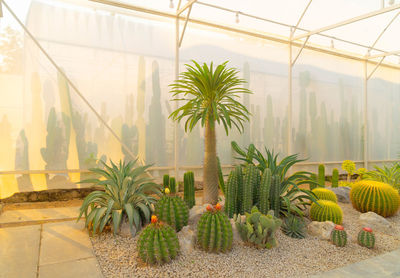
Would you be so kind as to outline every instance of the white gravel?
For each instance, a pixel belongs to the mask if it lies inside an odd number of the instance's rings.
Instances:
[[[304,239],[293,239],[284,235],[279,230],[278,235],[279,246],[269,250],[261,250],[246,246],[239,242],[234,242],[232,252],[225,254],[210,254],[197,249],[188,254],[181,253],[179,257],[171,263],[154,267],[144,265],[137,257],[136,242],[138,237],[134,238],[124,238],[107,233],[91,238],[96,255],[105,277],[246,277],[306,277],[312,274],[340,267],[390,251],[400,248],[400,213],[386,220],[394,224],[396,230],[393,234],[398,236],[392,236],[376,233],[376,246],[372,250],[361,247],[356,243],[357,234],[360,228],[357,223],[360,213],[353,209],[350,204],[340,204],[344,213],[344,226],[351,239],[345,247],[339,248],[327,241],[321,240],[308,236]]]

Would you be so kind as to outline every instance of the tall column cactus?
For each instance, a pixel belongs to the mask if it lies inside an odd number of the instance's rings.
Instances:
[[[318,167],[318,182],[320,186],[325,187],[325,166],[322,164],[321,163]]]
[[[334,168],[332,174],[332,183],[331,187],[338,187],[339,175],[338,169]]]
[[[257,167],[252,164],[249,164],[246,168],[246,173],[243,182],[243,200],[242,205],[243,209],[241,209],[245,212],[250,212],[252,207],[253,207],[253,198],[254,200],[253,192],[256,186],[257,181],[258,177],[257,178],[258,171]]]
[[[270,208],[270,201],[269,203],[270,196],[270,192],[272,176],[271,170],[268,168],[266,168],[263,173],[260,185],[260,201],[259,205],[260,211],[263,214],[267,214]]]
[[[280,177],[279,175],[273,175],[271,180],[270,197],[270,206],[271,208],[274,212],[275,217],[279,217],[280,213],[280,188],[281,184]]]
[[[238,173],[236,170],[232,170],[229,175],[228,180],[226,185],[225,204],[225,211],[228,217],[232,219],[233,215],[238,213],[237,207],[238,189]]]
[[[184,174],[184,199],[188,207],[191,208],[195,205],[195,199],[194,174],[192,171],[189,171]]]

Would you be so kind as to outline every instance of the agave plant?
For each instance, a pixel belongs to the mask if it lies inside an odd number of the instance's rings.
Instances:
[[[140,229],[142,225],[149,222],[151,217],[152,209],[151,205],[157,201],[156,197],[149,194],[161,195],[161,186],[152,182],[151,178],[145,176],[145,171],[150,165],[146,166],[134,167],[136,160],[127,163],[120,161],[118,165],[114,164],[111,160],[110,166],[101,161],[105,169],[97,168],[91,168],[90,171],[99,175],[101,178],[83,180],[79,183],[91,183],[95,185],[103,187],[105,191],[95,191],[89,194],[85,199],[80,209],[78,220],[84,215],[86,218],[85,225],[88,229],[92,229],[93,234],[102,232],[105,226],[112,223],[114,234],[118,232],[122,219],[127,218],[131,231],[135,225],[136,230]]]
[[[305,224],[304,220],[299,217],[292,214],[289,214],[285,219],[284,217],[283,225],[282,223],[281,229],[284,234],[290,237],[295,238],[301,239],[304,238],[306,233],[305,228]]]
[[[281,204],[280,213],[286,215],[293,213],[302,216],[303,214],[302,210],[303,210],[313,202],[317,202],[317,196],[309,190],[298,187],[304,184],[308,185],[312,184],[319,185],[318,182],[311,177],[312,173],[305,171],[298,171],[288,176],[288,171],[293,165],[306,160],[302,159],[298,159],[298,154],[291,155],[284,158],[280,161],[278,161],[278,154],[275,155],[274,152],[265,148],[266,153],[266,157],[252,144],[245,150],[241,149],[236,142],[232,141],[231,144],[234,151],[240,156],[235,158],[244,162],[244,164],[252,164],[256,166],[263,172],[267,168],[271,169],[272,175],[278,175],[281,181],[280,188],[280,194]]]
[[[371,171],[369,171],[363,174],[363,179],[370,180],[378,181],[386,183],[392,186],[400,192],[400,165],[399,163],[395,163],[389,167],[385,165],[383,167],[375,166],[374,165],[375,170]]]

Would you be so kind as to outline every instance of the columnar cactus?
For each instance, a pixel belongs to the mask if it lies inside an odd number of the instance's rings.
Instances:
[[[320,186],[324,187],[325,185],[325,166],[322,164],[320,164],[318,168],[318,182]]]
[[[353,185],[350,193],[350,197],[353,207],[357,210],[361,212],[366,212],[371,211],[376,213],[384,217],[388,217],[394,215],[399,208],[400,204],[400,197],[398,193],[394,188],[387,184],[381,182],[375,181],[365,180],[361,180]]]
[[[273,175],[272,178],[270,192],[270,206],[271,208],[274,212],[275,217],[279,217],[280,213],[280,185],[281,187],[280,176],[278,175]]]
[[[347,241],[347,234],[342,225],[336,225],[331,234],[331,239],[332,243],[338,247],[343,247],[346,245]]]
[[[164,189],[167,188],[169,188],[169,182],[170,178],[168,174],[165,174],[163,177],[163,185]]]
[[[238,181],[237,188],[237,199],[236,203],[237,207],[235,211],[240,212],[240,214],[244,214],[243,205],[243,178],[242,167],[239,165],[238,164],[235,168],[236,173]]]
[[[336,194],[332,191],[328,189],[319,187],[312,190],[312,192],[319,198],[317,199],[323,200],[327,200],[332,201],[336,203],[337,203],[337,198]]]
[[[238,171],[234,170],[230,172],[226,186],[225,201],[225,211],[228,217],[232,219],[233,215],[238,213],[237,206],[237,201],[238,181]]]
[[[240,215],[234,217],[235,224],[243,241],[251,243],[260,248],[271,248],[277,246],[277,241],[275,236],[275,232],[279,229],[283,221],[273,216],[272,211],[266,215],[260,213],[257,207],[253,207],[250,214],[246,212],[246,220],[242,222]]]
[[[246,173],[243,182],[243,195],[242,210],[245,212],[250,212],[253,205],[253,192],[256,187],[256,185],[258,177],[258,171],[257,167],[252,164],[249,164],[246,168]]]
[[[180,249],[179,242],[176,234],[173,228],[158,221],[157,217],[154,214],[151,219],[151,223],[142,231],[139,237],[137,245],[138,253],[139,257],[145,262],[149,264],[161,264],[169,262],[177,257]]]
[[[221,205],[218,203],[214,208],[210,205],[207,206],[207,210],[201,217],[198,223],[197,228],[197,243],[199,247],[204,250],[210,252],[215,252],[217,253],[230,251],[232,247],[233,235],[231,224],[226,214],[221,211]]]
[[[166,194],[156,203],[155,208],[155,213],[161,221],[165,222],[172,226],[177,232],[181,230],[186,224],[187,226],[189,214],[189,210],[187,206],[183,200],[178,196],[173,196]]]
[[[334,188],[338,187],[339,175],[338,169],[334,168],[332,174],[332,183],[331,187]]]
[[[170,177],[169,182],[169,186],[171,193],[176,193],[176,181],[175,177]]]
[[[364,227],[359,233],[357,239],[359,245],[372,249],[374,247],[375,243],[375,237],[373,233],[371,228],[367,227]]]
[[[270,196],[270,191],[272,178],[272,174],[270,168],[266,168],[263,173],[260,185],[260,195],[259,208],[261,213],[263,214],[267,214],[270,208],[270,204],[269,200]]]
[[[342,224],[343,214],[343,213],[339,205],[331,201],[325,200],[318,200],[318,204],[314,202],[311,206],[310,211],[310,216],[313,221],[317,221],[322,222],[327,221],[331,221],[336,224]]]
[[[184,199],[188,207],[191,208],[195,205],[195,196],[194,177],[194,173],[191,171],[189,171],[184,174]]]

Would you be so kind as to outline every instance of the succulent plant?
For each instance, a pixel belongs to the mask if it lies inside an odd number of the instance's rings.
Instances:
[[[163,187],[165,188],[169,188],[169,184],[170,176],[167,174],[166,173],[163,177]]]
[[[175,177],[170,177],[169,182],[169,186],[171,193],[176,193],[176,181]]]
[[[292,214],[290,214],[285,218],[284,218],[281,229],[284,234],[290,237],[295,238],[301,239],[304,238],[306,233],[305,228],[305,224],[302,218],[299,217]]]
[[[237,200],[238,180],[238,174],[236,170],[232,170],[229,175],[226,186],[225,199],[225,211],[228,217],[232,219],[233,215],[238,213],[237,206]]]
[[[266,214],[267,214],[270,208],[270,192],[272,177],[271,170],[268,168],[266,168],[263,173],[262,178],[260,184],[260,197],[259,208],[261,213]]]
[[[218,253],[230,251],[232,247],[233,235],[231,224],[226,214],[222,212],[220,204],[217,204],[214,208],[210,205],[207,206],[206,211],[201,217],[198,223],[197,228],[197,243],[200,248],[205,251]]]
[[[218,181],[219,187],[223,194],[225,194],[225,186],[226,188],[223,176],[222,169],[219,157],[217,156],[218,175]]]
[[[325,185],[325,166],[322,164],[321,163],[318,167],[318,182],[320,186],[324,187]]]
[[[400,197],[398,192],[394,188],[387,184],[381,182],[375,181],[366,180],[362,180],[354,184],[350,192],[350,197],[353,207],[357,210],[361,212],[366,212],[371,211],[376,213],[384,217],[392,216],[396,213],[399,208],[400,204]]]
[[[332,191],[326,188],[316,188],[311,191],[319,198],[317,199],[323,200],[327,200],[332,201],[336,203],[337,203],[337,198],[336,194]]]
[[[375,237],[373,233],[371,228],[367,227],[364,227],[358,234],[357,240],[359,245],[365,247],[372,249],[374,247],[375,243]]]
[[[258,190],[257,189],[257,184],[259,176],[259,171],[255,165],[249,164],[245,169],[245,175],[243,181],[243,200],[242,204],[243,208],[242,210],[245,212],[250,212],[253,205],[254,200],[258,198],[255,196],[259,194],[254,194],[254,191],[260,191]]]
[[[256,207],[252,207],[251,214],[246,213],[246,219],[243,223],[240,215],[234,217],[235,224],[243,241],[250,243],[260,248],[271,248],[277,246],[277,242],[276,238],[275,233],[278,230],[282,223],[282,220],[273,216],[273,212],[271,211],[266,215],[262,214]]]
[[[184,174],[184,199],[189,209],[193,207],[195,204],[195,196],[194,177],[194,173],[191,171],[189,171]]]
[[[311,205],[310,212],[310,216],[313,221],[317,221],[322,222],[327,221],[331,221],[336,224],[342,224],[343,214],[342,210],[338,204],[331,201],[325,200],[319,200],[318,203],[314,203]]]
[[[343,247],[346,245],[347,241],[347,234],[342,225],[336,225],[331,234],[331,240],[335,246],[336,245],[338,247]]]
[[[279,217],[280,213],[281,203],[280,197],[281,198],[280,194],[281,190],[280,185],[281,187],[280,179],[279,175],[273,175],[272,178],[270,190],[270,206],[271,208],[274,212],[275,217]]]
[[[350,182],[351,176],[354,172],[356,168],[355,163],[353,161],[349,160],[344,160],[342,164],[342,169],[347,172],[347,181]]]
[[[165,222],[172,226],[177,232],[181,230],[186,224],[187,226],[189,214],[189,210],[187,206],[183,200],[178,196],[172,196],[167,194],[162,197],[155,205],[155,213],[161,221]]]
[[[332,182],[331,187],[333,188],[338,187],[339,175],[338,169],[334,168],[332,174]]]
[[[157,217],[154,214],[151,219],[151,224],[150,224],[144,228],[139,237],[137,245],[138,253],[139,257],[145,262],[149,264],[160,264],[167,263],[176,258],[179,252],[180,248],[178,239],[176,233],[172,227],[163,223],[158,221]]]

